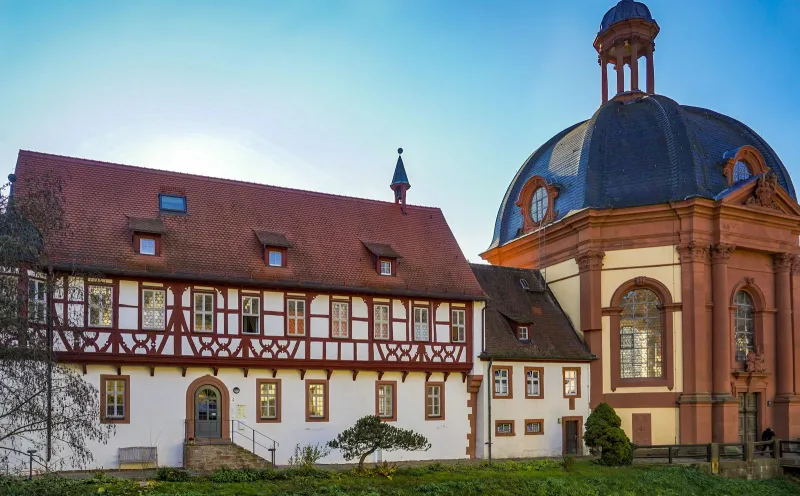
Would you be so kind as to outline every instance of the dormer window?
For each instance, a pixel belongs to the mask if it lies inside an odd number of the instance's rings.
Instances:
[[[729,186],[745,181],[754,176],[762,174],[769,171],[762,155],[755,147],[749,145],[745,145],[738,148],[728,151],[723,154],[723,166],[722,173],[726,176]]]
[[[268,257],[268,265],[274,267],[283,267],[283,254],[281,250],[275,249],[269,249],[267,257]]]
[[[128,217],[128,224],[129,230],[133,232],[133,246],[134,252],[140,255],[151,256],[160,256],[162,238],[165,234],[165,228],[162,219],[158,218],[138,218]]]
[[[382,276],[396,276],[397,261],[400,257],[398,253],[388,244],[377,243],[362,241],[363,246],[373,255],[372,261],[377,273]]]
[[[521,341],[528,341],[529,339],[529,328],[526,326],[519,326],[518,329],[518,339]]]
[[[263,247],[263,255],[265,264],[270,267],[287,267],[287,252],[291,245],[285,235],[281,233],[265,231],[255,231],[256,236]]]
[[[176,213],[186,213],[186,197],[182,195],[170,194],[159,194],[159,209],[161,212]]]
[[[156,255],[156,239],[147,237],[139,237],[139,253],[143,255]]]

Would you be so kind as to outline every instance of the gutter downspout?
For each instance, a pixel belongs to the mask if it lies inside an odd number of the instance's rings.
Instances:
[[[492,465],[492,386],[494,386],[490,383],[493,359],[490,356],[489,365],[487,372],[487,383],[488,415],[487,430],[488,438],[487,436],[488,442],[486,443],[488,446],[488,457],[489,465]]]

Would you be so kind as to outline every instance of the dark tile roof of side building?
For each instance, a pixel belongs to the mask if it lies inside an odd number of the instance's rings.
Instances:
[[[34,177],[47,175],[59,178],[64,192],[66,219],[70,227],[63,242],[49,248],[58,268],[90,270],[107,274],[191,280],[269,287],[471,300],[483,299],[483,294],[440,209],[407,205],[404,214],[397,204],[328,194],[25,151],[20,151],[17,162],[15,194],[23,195]],[[164,230],[159,256],[136,255],[133,248],[132,230],[144,226],[151,232]],[[399,254],[394,277],[381,276],[376,272],[374,258],[364,242],[389,246]],[[187,213],[176,215],[159,211],[159,196],[161,192],[185,194]],[[287,267],[271,267],[264,264],[263,243],[287,247]]]
[[[487,297],[485,321],[486,331],[485,354],[495,359],[531,359],[579,361],[592,359],[592,355],[580,339],[566,315],[547,286],[538,270],[513,268],[480,264],[471,264],[472,269]],[[521,342],[517,339],[516,324],[529,324],[529,342]],[[529,289],[522,288],[521,280],[526,281]]]

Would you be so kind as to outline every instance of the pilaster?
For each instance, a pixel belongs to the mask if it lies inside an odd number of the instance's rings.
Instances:
[[[683,285],[682,290],[683,392],[678,401],[680,416],[680,443],[711,443],[711,382],[712,370],[711,361],[707,359],[711,353],[711,335],[707,327],[706,292],[706,272],[710,261],[709,256],[710,250],[709,245],[694,241],[676,246],[680,259]]]
[[[713,300],[712,327],[712,362],[713,366],[712,375],[712,416],[713,420],[712,438],[713,442],[734,442],[738,436],[738,406],[736,398],[732,397],[731,374],[731,365],[733,352],[731,343],[732,331],[730,324],[730,312],[728,276],[728,261],[736,246],[723,243],[719,243],[711,247],[712,271],[712,296]]]
[[[603,382],[602,363],[603,351],[602,347],[601,286],[601,274],[603,259],[606,253],[598,250],[588,250],[578,254],[576,261],[579,267],[580,279],[580,304],[581,326],[585,341],[590,351],[597,358],[590,363],[590,407],[593,408],[603,401]]]

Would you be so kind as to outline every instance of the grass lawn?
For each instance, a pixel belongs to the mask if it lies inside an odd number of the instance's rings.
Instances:
[[[190,496],[211,495],[234,496],[269,496],[273,495],[300,496],[456,495],[460,496],[481,495],[571,495],[580,496],[603,495],[692,495],[696,494],[765,496],[800,495],[800,486],[786,477],[764,481],[741,481],[712,476],[690,468],[640,465],[622,468],[603,467],[587,461],[577,462],[572,472],[567,472],[555,463],[528,462],[501,462],[492,467],[434,465],[400,469],[389,478],[375,474],[365,476],[347,472],[306,471],[307,475],[293,474],[283,479],[246,482],[215,482],[207,478],[193,478],[185,482],[148,482],[113,480],[106,479],[63,482],[59,492],[52,492],[42,487],[34,487],[28,483],[4,484],[0,479],[0,494],[49,496],[59,494],[74,496],[103,494],[113,496],[156,496],[169,495]],[[211,477],[216,480],[236,480],[238,470]]]

